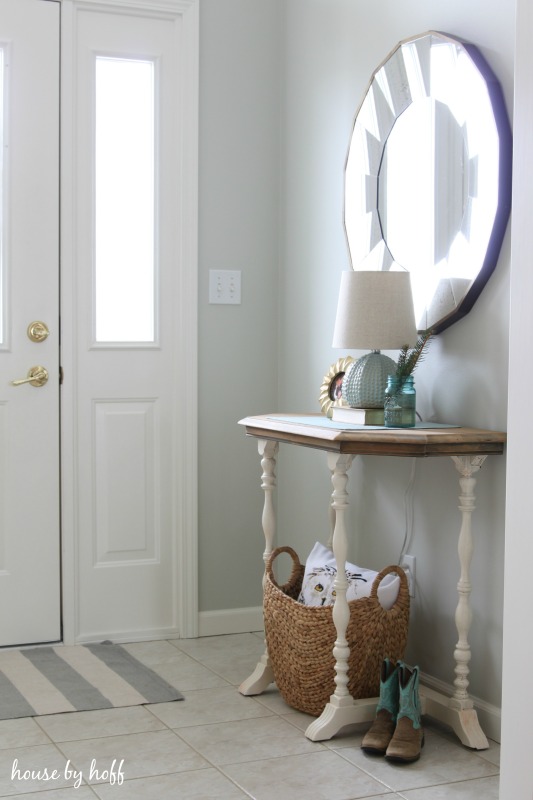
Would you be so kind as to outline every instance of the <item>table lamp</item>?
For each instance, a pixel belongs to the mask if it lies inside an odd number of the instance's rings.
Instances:
[[[380,353],[381,349],[399,349],[405,345],[412,346],[417,342],[417,334],[410,278],[410,274],[405,271],[368,271],[350,270],[342,273],[333,342],[333,348],[354,349],[368,349],[372,351],[351,364],[343,378],[342,393],[344,401],[350,406],[358,408],[382,408],[384,404],[384,394],[387,383],[387,376],[396,372],[396,364],[392,359]]]

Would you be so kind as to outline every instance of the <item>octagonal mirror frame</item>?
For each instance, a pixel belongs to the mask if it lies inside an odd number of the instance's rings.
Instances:
[[[356,116],[345,166],[345,228],[353,269],[408,270],[411,274],[418,330],[442,331],[469,312],[497,264],[511,208],[511,179],[512,135],[501,86],[483,55],[476,46],[445,34],[431,31],[400,42],[373,74]],[[428,134],[420,135],[427,125]]]

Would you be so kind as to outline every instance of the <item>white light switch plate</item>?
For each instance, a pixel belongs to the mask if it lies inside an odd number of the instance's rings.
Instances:
[[[209,303],[214,304],[241,304],[241,270],[209,270]]]

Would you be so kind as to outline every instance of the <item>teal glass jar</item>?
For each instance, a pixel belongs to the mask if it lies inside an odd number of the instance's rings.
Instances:
[[[385,427],[399,427],[401,420],[401,407],[399,402],[400,384],[399,380],[393,375],[388,375],[387,385],[385,390],[384,407],[384,423]]]
[[[401,381],[393,375],[389,375],[387,386],[385,391],[384,410],[384,423],[385,427],[392,427],[401,428],[414,427],[416,420],[416,390],[414,386],[414,379],[412,375],[406,377]]]

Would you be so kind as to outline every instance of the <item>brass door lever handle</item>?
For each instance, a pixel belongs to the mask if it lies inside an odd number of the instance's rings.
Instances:
[[[42,366],[37,366],[31,367],[26,378],[12,381],[12,386],[17,386],[28,383],[36,387],[41,387],[48,381],[49,375],[47,370]]]

